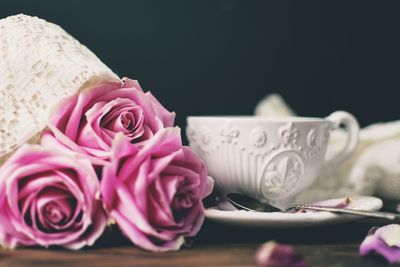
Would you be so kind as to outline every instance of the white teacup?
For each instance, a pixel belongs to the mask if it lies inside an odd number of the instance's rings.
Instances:
[[[313,183],[323,166],[335,168],[345,160],[354,150],[358,142],[358,135],[359,127],[356,119],[349,113],[342,111],[336,111],[326,118],[291,117],[271,118],[248,116],[193,116],[187,118],[187,134],[191,148],[205,161],[210,176],[214,178],[219,190],[224,194],[231,193],[239,193],[248,195],[281,208],[285,208],[293,204],[294,198]],[[342,125],[347,129],[347,141],[342,150],[330,159],[325,158],[330,132]]]

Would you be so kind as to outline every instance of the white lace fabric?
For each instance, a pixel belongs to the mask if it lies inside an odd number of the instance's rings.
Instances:
[[[9,153],[39,133],[46,125],[50,111],[62,98],[72,95],[94,78],[119,78],[88,49],[67,33],[59,26],[39,18],[20,14],[0,20],[0,158]]]

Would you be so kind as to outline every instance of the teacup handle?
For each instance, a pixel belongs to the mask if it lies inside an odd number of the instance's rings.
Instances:
[[[354,116],[347,112],[343,111],[337,111],[325,118],[331,122],[331,126],[330,130],[332,131],[339,128],[340,124],[344,126],[347,132],[347,136],[345,145],[342,150],[337,153],[330,158],[326,160],[326,167],[334,169],[344,162],[351,154],[355,149],[358,143],[359,137],[359,125],[357,121]]]

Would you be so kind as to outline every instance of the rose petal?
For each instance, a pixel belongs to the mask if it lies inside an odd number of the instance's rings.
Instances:
[[[201,200],[210,192],[212,185],[212,180],[208,177],[204,163],[188,148],[182,146],[179,128],[166,128],[159,131],[149,140],[138,147],[130,143],[128,139],[118,135],[113,144],[113,151],[110,163],[105,165],[101,185],[102,193],[105,204],[111,216],[129,239],[137,245],[143,248],[156,251],[177,250],[184,242],[185,237],[191,237],[197,234],[204,220],[204,207]]]
[[[132,142],[140,146],[149,139],[157,132],[162,129],[173,125],[174,114],[169,112],[150,94],[145,94],[137,82],[126,78],[122,84],[120,80],[104,81],[100,82],[74,96],[67,99],[54,111],[54,115],[51,118],[48,127],[52,134],[53,138],[57,140],[60,144],[56,144],[57,148],[65,147],[73,151],[78,154],[87,156],[94,164],[104,165],[109,159],[111,155],[111,149],[112,143],[117,133],[122,133]],[[51,142],[55,146],[55,142],[45,135],[43,143]]]
[[[400,225],[396,224],[392,224],[379,228],[375,227],[371,229],[368,235],[365,239],[360,246],[359,252],[361,256],[365,256],[373,252],[379,254],[391,263],[400,263]]]
[[[258,266],[263,267],[303,267],[308,266],[299,254],[297,254],[293,246],[287,245],[278,244],[273,241],[269,241],[269,242],[262,244],[259,248],[256,253],[256,261]]]
[[[345,208],[351,205],[352,201],[353,200],[349,197],[344,197],[346,198],[333,199],[321,201],[314,203],[313,204],[313,205],[325,207],[340,208]]]
[[[105,229],[107,218],[99,199],[99,182],[96,174],[89,160],[71,157],[69,154],[35,145],[25,145],[16,151],[0,168],[0,241],[3,246],[12,247],[19,245],[36,245],[47,246],[56,245],[70,247],[79,247],[83,238],[91,243],[99,236],[99,232]]]
[[[111,214],[118,222],[118,225],[125,234],[131,240],[136,244],[145,249],[157,252],[170,251],[178,250],[184,243],[184,237],[179,237],[176,239],[163,242],[159,242],[156,244],[149,239],[148,236],[144,235],[143,232],[136,228],[135,224],[133,224],[122,215],[113,211]]]

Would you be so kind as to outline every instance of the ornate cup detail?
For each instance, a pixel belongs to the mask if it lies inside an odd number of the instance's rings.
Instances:
[[[266,144],[267,140],[267,135],[265,131],[260,128],[256,128],[251,131],[250,138],[251,143],[254,147],[258,148],[262,147]]]
[[[197,141],[196,138],[196,132],[193,128],[193,127],[188,126],[186,131],[188,140],[189,140],[189,142],[193,143]]]
[[[204,146],[206,146],[210,143],[211,139],[210,134],[208,132],[204,131],[201,136],[200,141]]]
[[[220,194],[235,193],[245,194],[271,204],[282,209],[294,204],[296,195],[305,190],[314,182],[322,167],[329,168],[336,168],[355,148],[358,138],[358,125],[354,117],[345,112],[335,112],[327,118],[303,118],[297,117],[275,118],[266,118],[249,116],[193,117],[188,117],[188,138],[193,149],[203,159],[207,166],[209,175],[213,177]],[[330,132],[342,124],[346,127],[348,137],[343,149],[327,159],[325,157]]]
[[[318,142],[318,134],[316,129],[311,129],[308,134],[307,139],[307,143],[310,148],[315,148],[317,146]]]
[[[224,129],[221,131],[221,135],[223,139],[222,140],[223,143],[225,143],[225,142],[229,144],[233,142],[239,135],[240,134],[238,130],[235,128],[227,128],[229,129]]]
[[[300,133],[298,129],[294,127],[293,128],[293,123],[288,123],[288,124],[283,127],[282,126],[279,130],[279,133],[282,137],[286,146],[294,145],[296,144],[299,137],[300,137]]]
[[[204,126],[196,130],[192,126],[188,126],[186,132],[187,130],[187,136],[190,143],[192,147],[195,147],[195,150],[199,152],[200,151],[205,153],[209,153],[210,151],[214,149],[215,148],[211,145],[212,141],[212,137],[211,132],[209,128]]]
[[[292,191],[293,187],[297,186],[301,178],[304,174],[304,164],[302,159],[300,155],[293,151],[283,151],[272,158],[268,160],[261,174],[261,191],[264,197],[271,199],[284,198]]]

